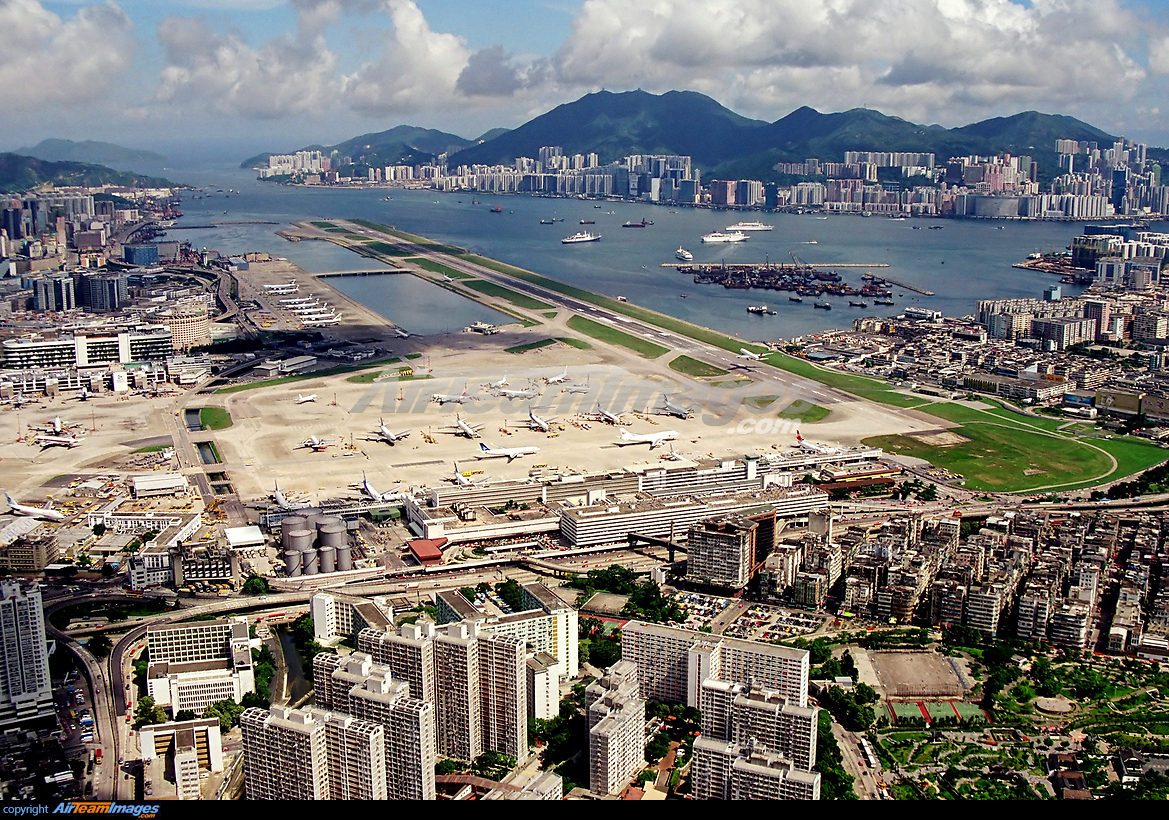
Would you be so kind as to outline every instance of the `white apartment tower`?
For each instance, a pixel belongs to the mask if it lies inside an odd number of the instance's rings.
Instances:
[[[645,733],[645,702],[639,695],[638,670],[636,665],[627,661],[621,661],[608,669],[605,675],[587,688],[585,701],[589,733],[589,750],[590,791],[600,796],[618,794],[644,765]]]
[[[411,696],[432,704],[436,702],[434,670],[434,639],[437,633],[433,623],[403,624],[397,633],[368,628],[359,632],[357,639],[357,649],[370,655],[376,663],[388,666],[396,679],[409,681]]]
[[[3,663],[0,669],[0,728],[53,715],[54,709],[40,588],[34,585],[23,589],[16,580],[4,580],[0,585],[0,639],[2,639]]]
[[[478,625],[462,622],[448,625],[434,640],[437,746],[439,754],[465,761],[472,761],[484,751],[482,743],[479,653]]]
[[[800,769],[809,770],[815,765],[819,707],[797,706],[775,690],[728,681],[708,679],[701,686],[702,736],[711,739],[733,741],[745,747],[754,742],[790,761]]]
[[[383,727],[348,715],[317,709],[294,709],[275,705],[269,710],[249,708],[241,715],[246,789],[248,800],[374,800],[386,798]]]
[[[380,725],[384,728],[384,752],[387,798],[394,800],[435,800],[434,767],[437,755],[433,704],[409,696],[409,684],[403,680],[394,680],[388,667],[374,663],[370,656],[360,651],[346,657],[323,653],[314,658],[314,676],[317,705]]]
[[[527,728],[528,716],[526,646],[524,642],[512,636],[487,633],[479,635],[478,646],[480,685],[482,745],[485,750],[496,751],[520,761],[528,756]]]

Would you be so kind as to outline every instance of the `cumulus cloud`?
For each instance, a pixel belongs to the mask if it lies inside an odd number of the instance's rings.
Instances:
[[[32,111],[49,104],[82,102],[102,97],[130,67],[134,49],[130,36],[133,24],[123,10],[113,2],[82,6],[71,18],[63,18],[47,9],[37,0],[0,0],[0,30],[4,37],[4,46],[0,51],[0,105],[10,114],[23,109]]]
[[[168,65],[164,68],[155,96],[157,102],[183,104],[252,119],[269,119],[292,115],[315,113],[329,104],[337,88],[335,55],[330,51],[321,35],[300,30],[296,35],[286,34],[253,48],[238,34],[219,34],[211,32],[201,20],[196,18],[170,17],[159,24],[159,37],[166,50]]]
[[[914,118],[958,119],[996,107],[1064,108],[1133,97],[1147,72],[1125,50],[1147,26],[1115,0],[1033,0],[1029,7],[1007,0],[665,0],[635,5],[623,0],[587,0],[557,58],[559,81],[566,86],[671,88],[686,87],[713,92],[733,106],[760,113],[773,113],[804,103],[835,109],[867,105]],[[1151,52],[1169,72],[1169,45]]]

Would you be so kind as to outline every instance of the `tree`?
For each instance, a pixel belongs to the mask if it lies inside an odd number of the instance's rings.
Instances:
[[[256,575],[251,575],[245,582],[242,587],[242,591],[247,594],[262,595],[268,594],[270,590],[267,580],[260,576]]]
[[[102,567],[101,573],[104,578],[110,578],[117,574],[118,570],[114,565],[108,562],[105,562]]]
[[[76,564],[83,567],[86,566],[90,566],[91,560],[88,554],[82,554],[76,558]]]
[[[610,638],[598,638],[590,643],[589,654],[589,662],[601,669],[606,669],[619,661],[622,657],[620,638],[608,637]]]
[[[90,637],[86,644],[87,649],[93,654],[95,658],[103,659],[109,655],[112,647],[112,643],[109,637],[103,633],[99,633]]]
[[[233,726],[238,725],[239,719],[244,707],[229,698],[206,707],[203,713],[202,718],[214,717],[219,720],[222,732],[229,731]]]
[[[100,538],[105,534],[106,530],[106,526],[100,523],[95,525],[92,529],[92,531],[95,537]]]
[[[515,612],[523,611],[524,607],[523,600],[523,591],[521,586],[513,578],[506,581],[495,585],[495,590],[498,596]]]
[[[185,709],[179,711],[175,716],[174,720],[180,722],[193,720],[197,717],[194,711],[189,709]]]
[[[160,707],[156,707],[154,699],[148,695],[140,698],[135,709],[135,720],[140,725],[149,725],[167,722],[167,717],[164,710]]]

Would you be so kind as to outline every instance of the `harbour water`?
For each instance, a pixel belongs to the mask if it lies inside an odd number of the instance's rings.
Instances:
[[[231,224],[208,229],[174,231],[167,237],[226,252],[265,251],[289,258],[310,272],[375,269],[383,266],[323,242],[289,243],[274,232],[297,219],[365,218],[450,243],[605,295],[614,296],[750,340],[774,340],[849,325],[856,317],[895,315],[909,305],[936,309],[951,317],[973,314],[978,298],[1040,297],[1043,288],[1059,282],[1054,276],[1011,267],[1031,253],[1062,250],[1083,228],[1077,223],[923,219],[895,220],[879,217],[756,214],[632,203],[388,189],[355,190],[291,187],[259,182],[249,170],[166,169],[168,177],[204,188],[184,193],[180,226],[225,222],[269,221],[280,224]],[[849,307],[847,299],[834,299],[832,311],[814,310],[811,299],[795,304],[778,292],[733,290],[694,283],[691,277],[660,265],[674,261],[678,246],[692,251],[695,263],[740,262],[791,262],[793,255],[806,263],[888,264],[870,271],[936,293],[932,298],[893,286],[894,306]],[[330,281],[380,312],[400,304],[402,276],[337,278]],[[743,219],[757,219],[774,226],[772,231],[751,233],[748,242],[704,246],[700,237]],[[582,229],[581,219],[595,222],[583,227],[604,237],[598,242],[565,246],[560,239]],[[865,267],[839,270],[845,281],[859,286]],[[767,303],[775,315],[749,315],[746,306]],[[428,295],[407,293],[419,310],[430,303]],[[621,228],[623,222],[654,221],[646,228]],[[1083,289],[1063,285],[1065,296]],[[436,316],[447,309],[435,304]]]
[[[418,335],[428,335],[455,332],[474,323],[505,324],[516,320],[512,317],[451,292],[411,274],[387,274],[380,275],[329,277],[328,284],[409,332]]]

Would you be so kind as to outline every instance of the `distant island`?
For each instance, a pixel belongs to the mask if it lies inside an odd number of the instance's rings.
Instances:
[[[69,161],[53,162],[15,153],[0,153],[0,192],[19,193],[41,185],[97,187],[106,184],[137,188],[171,188],[182,187],[168,180],[125,171],[119,171],[102,165]]]
[[[23,155],[51,162],[76,162],[94,164],[127,164],[141,162],[159,163],[165,161],[165,156],[149,151],[129,148],[112,143],[88,140],[79,142],[65,139],[44,139],[35,146],[15,149],[12,153]]]

